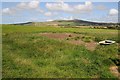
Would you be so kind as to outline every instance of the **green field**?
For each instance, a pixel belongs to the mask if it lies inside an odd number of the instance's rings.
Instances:
[[[116,44],[119,42],[118,37],[118,30],[106,29],[98,29],[70,28],[65,28],[47,27],[43,27],[27,26],[7,25],[3,25],[2,28],[2,51],[3,59],[2,63],[3,72],[2,70],[3,78],[117,78],[110,70],[110,66],[115,66],[115,62],[111,61],[116,59],[118,55],[118,44]],[[87,49],[84,45],[76,45],[68,43],[67,44],[65,40],[61,40],[53,39],[43,36],[39,36],[39,33],[72,33],[81,35],[86,36],[90,36],[92,41],[96,42],[97,43],[102,40],[109,39],[115,40],[117,43],[115,44],[104,46],[106,45],[97,45],[97,46],[94,51],[91,51]]]

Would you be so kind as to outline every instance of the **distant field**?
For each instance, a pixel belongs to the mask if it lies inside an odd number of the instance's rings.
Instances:
[[[47,32],[54,32],[61,33],[68,32],[80,34],[83,34],[95,36],[95,37],[101,39],[99,38],[104,39],[112,39],[118,41],[118,30],[108,29],[91,29],[87,28],[89,29],[84,28],[86,29],[82,28],[61,28],[51,27],[47,27],[39,26],[41,27],[27,26],[16,26],[12,25],[14,26],[8,25],[4,25],[3,30],[3,34],[5,32],[6,33],[10,33],[17,32],[17,33],[21,32],[24,33],[22,32],[27,33],[32,33]]]
[[[98,29],[70,28],[64,28],[46,27],[40,26],[42,27],[27,26],[7,25],[3,25],[2,28],[2,41],[3,51],[2,49],[3,55],[3,78],[19,78],[17,77],[26,78],[54,78],[104,78],[117,78],[117,76],[113,73],[115,72],[111,72],[111,67],[115,66],[115,63],[112,61],[117,58],[118,54],[118,44],[116,44],[119,42],[118,35],[118,30],[106,29]],[[97,43],[102,40],[103,40],[107,39],[115,40],[117,43],[115,44],[104,46],[106,45],[101,45],[95,44],[97,45],[95,49],[95,50],[90,51],[92,50],[87,49],[85,45],[76,45],[68,43],[66,42],[69,40],[73,40],[77,41],[81,40],[85,43],[90,43],[90,41]],[[77,37],[71,37],[69,34],[69,39],[65,37],[64,39],[54,39],[43,35],[41,36],[42,33],[50,33],[54,34],[59,33],[68,33],[77,34],[77,36]],[[79,35],[83,35],[80,37],[78,37]]]

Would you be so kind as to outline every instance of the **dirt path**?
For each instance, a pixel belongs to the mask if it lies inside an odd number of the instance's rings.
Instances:
[[[40,36],[45,36],[49,38],[55,39],[64,40],[68,43],[74,44],[77,45],[83,45],[89,50],[94,51],[97,45],[97,43],[93,41],[91,42],[85,42],[80,39],[76,40],[73,38],[78,37],[80,38],[84,35],[79,34],[69,33],[39,33]],[[67,40],[68,39],[70,40]]]

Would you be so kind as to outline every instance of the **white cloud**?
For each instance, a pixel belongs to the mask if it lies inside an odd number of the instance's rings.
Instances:
[[[63,2],[59,3],[46,3],[46,8],[48,8],[50,10],[54,10],[59,11],[57,10],[64,11],[71,11],[71,9],[69,5]]]
[[[71,6],[68,4],[63,2],[55,3],[46,3],[46,8],[50,10],[59,11],[72,12],[73,13],[78,12],[76,13],[83,12],[87,12],[92,10],[92,2],[88,1],[86,1],[85,4],[82,4]]]
[[[52,13],[51,12],[47,12],[43,14],[46,16],[52,16]]]
[[[50,21],[55,21],[52,19],[47,19],[49,20],[45,20],[49,22]]]
[[[26,3],[24,2],[19,3],[17,6],[17,8],[22,9],[35,9],[39,8],[39,6],[40,2],[38,0],[34,0],[27,3],[26,1]]]
[[[92,2],[88,1],[86,1],[85,4],[81,5],[81,4],[74,6],[75,9],[73,10],[76,10],[78,12],[85,12],[92,11],[93,6],[92,8]]]
[[[32,1],[28,3],[28,6],[30,9],[34,9],[39,7],[39,3],[41,3],[37,0],[33,1]]]
[[[13,14],[13,13],[12,9],[8,8],[4,8],[2,11],[2,14]]]
[[[85,4],[87,6],[91,6],[92,4],[92,2],[88,1],[86,1]]]
[[[109,14],[109,15],[113,16],[118,14],[118,10],[116,9],[110,9]]]
[[[3,13],[9,13],[10,11],[10,9],[8,8],[4,8],[3,11]]]
[[[56,12],[43,12],[45,16],[49,16],[58,15],[58,13]]]
[[[70,16],[69,20],[73,20],[74,19],[73,16]]]
[[[74,20],[73,16],[71,16],[69,17],[64,18],[66,17],[60,17],[61,20]]]
[[[44,11],[40,9],[39,6],[40,2],[38,0],[34,0],[27,3],[28,2],[22,2],[18,4],[14,7],[10,8],[6,8],[2,9],[2,13],[5,14],[9,14],[13,15],[13,13],[16,13],[21,11],[26,10],[32,9],[42,13]]]
[[[17,6],[17,8],[22,9],[26,9],[27,8],[27,4],[23,2],[19,3]]]

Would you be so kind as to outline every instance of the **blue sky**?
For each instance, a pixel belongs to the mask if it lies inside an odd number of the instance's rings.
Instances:
[[[36,22],[50,21],[55,20],[67,20],[78,19],[90,21],[99,22],[118,22],[118,2],[94,2],[90,1],[80,2],[66,2],[62,1],[56,2],[41,2],[37,0],[32,0],[28,2],[2,2],[1,10],[0,11],[2,11],[2,23],[17,23],[33,21]]]

